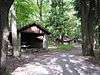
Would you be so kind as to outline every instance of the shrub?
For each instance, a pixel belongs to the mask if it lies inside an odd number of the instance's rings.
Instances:
[[[59,46],[58,44],[57,50],[63,52],[70,50],[75,47],[71,44],[60,44]]]

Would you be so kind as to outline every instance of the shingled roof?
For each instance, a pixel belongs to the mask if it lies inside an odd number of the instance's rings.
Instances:
[[[41,30],[45,33],[49,35],[50,34],[52,34],[50,32],[40,25],[35,23],[31,24],[25,26],[18,30],[19,32],[23,32],[24,30],[28,30],[27,29],[32,27],[35,26]]]

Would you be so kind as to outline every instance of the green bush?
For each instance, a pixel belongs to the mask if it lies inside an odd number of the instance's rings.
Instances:
[[[58,44],[57,50],[62,52],[70,50],[75,47],[71,44],[60,44],[59,46]]]

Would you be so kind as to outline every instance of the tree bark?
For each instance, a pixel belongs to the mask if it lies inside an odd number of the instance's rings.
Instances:
[[[43,21],[42,18],[42,10],[43,0],[37,0],[37,5],[39,9],[39,14],[41,23]]]
[[[96,0],[96,14],[97,16],[96,15],[98,22],[100,22],[100,0]],[[100,24],[100,23],[99,23]]]
[[[2,53],[1,58],[1,65],[4,65],[6,60],[6,51],[8,48],[7,49],[8,44],[7,46],[9,32],[8,29],[8,25],[7,27],[8,23],[8,9],[7,11],[4,7],[3,10],[1,12],[1,22],[3,26],[2,27],[2,32],[3,32],[1,36],[2,36],[2,40],[1,43],[2,41],[1,53]]]
[[[82,14],[81,12],[82,16],[82,40],[83,38],[82,51],[83,55],[88,56],[94,56],[93,46],[94,44],[94,40],[93,42],[94,38],[94,25],[93,27],[94,23],[94,17],[95,13],[93,9],[93,5],[90,3],[93,3],[94,5],[94,3],[90,1],[89,5],[88,6],[86,1],[82,1],[82,3],[81,7],[83,8],[81,10]]]
[[[15,7],[14,3],[11,7],[10,12],[10,19],[11,17],[10,23],[12,36],[12,40],[13,52],[14,56],[19,56],[19,51],[18,44],[17,35],[17,31],[16,18],[16,14]]]
[[[1,17],[1,13],[2,14],[0,10],[0,24],[1,22],[0,26],[0,68],[1,66],[1,55],[2,57],[1,53],[2,45],[3,33],[3,28],[2,23],[1,19],[2,21]]]
[[[7,49],[8,45],[8,34],[9,36],[8,27],[8,15],[10,7],[14,0],[0,0],[0,67],[3,66],[5,66],[5,63],[4,63],[6,60],[6,51],[8,48]],[[0,72],[0,74],[1,74],[1,73]]]

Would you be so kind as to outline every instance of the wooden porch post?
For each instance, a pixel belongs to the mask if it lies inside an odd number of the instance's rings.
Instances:
[[[19,56],[21,53],[20,54],[21,51],[21,32],[18,32],[18,44]]]
[[[47,50],[48,50],[48,35],[46,34],[44,34],[43,41],[43,48]]]

